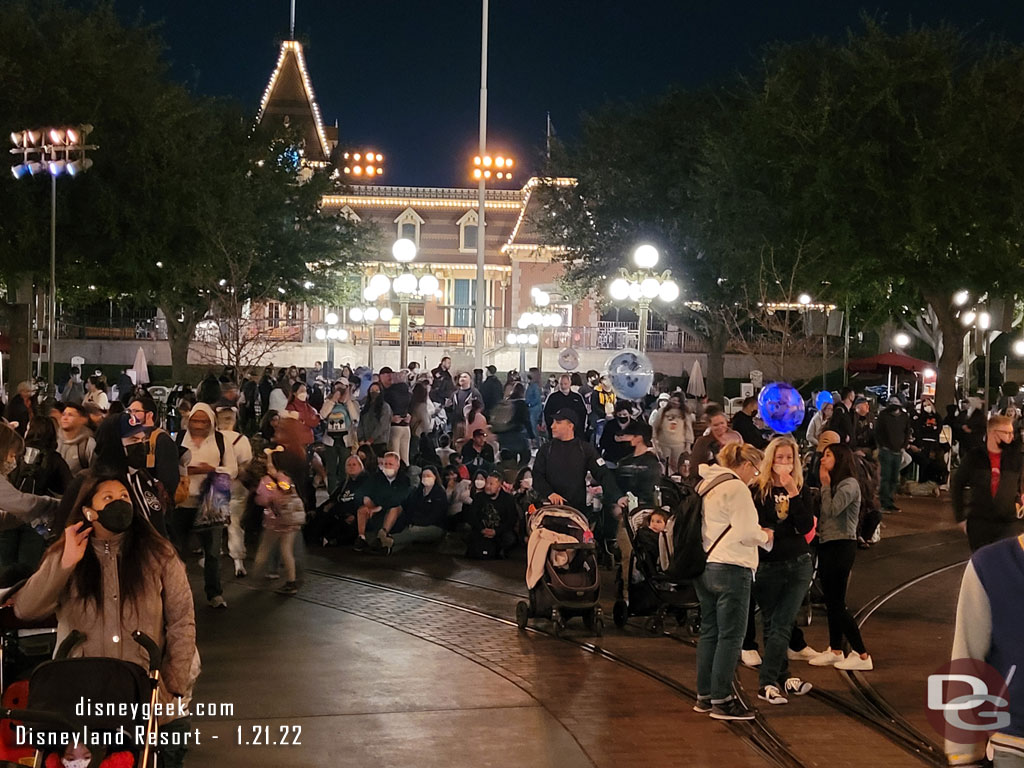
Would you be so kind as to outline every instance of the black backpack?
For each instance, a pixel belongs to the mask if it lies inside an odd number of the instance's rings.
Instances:
[[[690,581],[700,576],[705,570],[708,557],[732,527],[730,523],[713,543],[708,551],[704,551],[702,530],[704,497],[713,489],[726,482],[740,479],[730,475],[715,478],[702,493],[688,488],[675,513],[672,532],[673,550],[671,562],[665,574],[668,579],[677,582]]]
[[[30,447],[26,449],[25,455],[8,480],[21,492],[34,495],[46,495],[47,487],[53,469],[49,452],[38,448]]]

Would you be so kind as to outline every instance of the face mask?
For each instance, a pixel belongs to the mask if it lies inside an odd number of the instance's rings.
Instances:
[[[435,477],[429,476],[422,478],[422,484],[425,489],[429,490],[433,488],[435,484]]]
[[[145,467],[147,455],[147,445],[143,442],[125,447],[129,467],[136,469],[142,469]]]
[[[793,474],[794,466],[791,464],[785,464],[775,463],[772,467],[772,471],[776,474],[780,475],[784,473],[789,474]]]
[[[397,474],[397,470],[392,469],[388,468],[383,468],[382,471],[386,478],[390,480],[395,478]]]
[[[304,402],[308,399],[308,393],[300,393],[296,395],[297,399]]]
[[[481,478],[477,478],[479,479],[474,480],[474,487],[478,489],[482,489],[485,487],[486,483],[485,479]]]
[[[617,420],[620,425],[624,426],[628,425],[629,421],[629,417],[619,417]]]
[[[527,490],[532,489],[533,485],[533,477],[526,477],[521,480],[520,484],[523,489]]]
[[[134,514],[132,503],[122,500],[114,500],[96,513],[98,522],[105,528],[113,533],[120,533],[125,531],[130,527]]]
[[[929,414],[934,412],[934,407],[930,405],[925,405],[924,408],[924,412]]]
[[[64,768],[88,768],[92,758],[73,759],[62,758],[61,762]]]

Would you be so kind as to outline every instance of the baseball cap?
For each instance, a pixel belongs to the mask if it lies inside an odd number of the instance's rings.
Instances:
[[[870,402],[866,398],[862,396],[857,396],[854,402],[854,406],[865,403],[866,403]]]
[[[816,451],[821,454],[827,446],[838,444],[841,442],[839,434],[837,432],[830,430],[826,430],[820,434]]]
[[[578,414],[574,410],[567,408],[561,408],[554,414],[553,421],[571,421],[576,427],[577,425]]]
[[[145,430],[144,422],[135,414],[129,411],[126,411],[121,414],[120,421],[120,433],[122,438],[131,437],[144,432]]]

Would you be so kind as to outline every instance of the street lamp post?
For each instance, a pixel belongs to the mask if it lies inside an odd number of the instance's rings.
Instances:
[[[632,254],[635,271],[623,269],[620,277],[612,281],[609,286],[609,294],[614,301],[621,302],[629,301],[635,303],[638,308],[639,331],[638,338],[638,348],[640,352],[647,352],[647,328],[649,321],[650,305],[655,298],[667,303],[673,302],[679,297],[680,289],[668,269],[660,273],[654,271],[661,255],[654,246],[645,244],[637,247]]]
[[[486,301],[485,270],[485,255],[486,225],[485,218],[486,178],[481,174],[478,183],[478,208],[476,294],[474,356],[476,369],[483,369],[484,327]],[[483,158],[486,154],[487,122],[487,77],[489,0],[482,0],[481,74],[479,122],[479,155]]]
[[[317,328],[314,335],[317,340],[322,341],[327,340],[328,344],[327,359],[327,378],[333,378],[334,374],[334,345],[335,341],[345,342],[348,338],[348,331],[343,328],[338,328],[339,316],[333,311],[327,313],[325,317],[325,325]]]
[[[970,351],[970,341],[973,336],[977,349],[980,334],[981,355],[984,357],[985,363],[983,402],[987,413],[990,403],[991,368],[990,353],[990,331],[992,320],[990,313],[984,307],[965,310],[960,312],[960,320],[966,331],[964,339],[964,396],[970,396],[971,387],[969,357]],[[958,306],[965,306],[969,298],[964,290],[954,295],[954,303]]]
[[[520,357],[519,368],[521,375],[526,368],[526,347],[532,345],[539,345],[539,337],[537,333],[528,333],[521,331],[517,332],[510,332],[505,339],[510,346],[519,346]]]
[[[93,126],[86,124],[73,127],[19,131],[11,133],[10,138],[15,147],[10,150],[11,154],[20,155],[20,162],[12,167],[12,174],[16,180],[28,175],[35,176],[45,171],[49,172],[51,179],[50,242],[50,268],[47,335],[48,383],[52,389],[55,382],[53,348],[55,332],[56,292],[55,264],[56,244],[56,178],[66,172],[70,178],[91,168],[92,160],[86,157],[86,151],[98,149],[98,146],[85,144],[87,135],[93,130]]]
[[[548,328],[558,328],[562,323],[562,316],[558,312],[546,311],[550,304],[550,295],[535,287],[532,292],[534,305],[522,314],[517,321],[518,332],[509,333],[506,339],[510,345],[521,344],[521,353],[520,370],[525,369],[525,353],[519,338],[524,335],[528,336],[528,343],[537,345],[537,367],[539,371],[543,371],[543,348],[542,343],[544,330]],[[529,333],[532,328],[535,332]]]
[[[372,371],[374,364],[375,325],[378,320],[389,322],[393,317],[393,313],[390,307],[378,308],[371,305],[351,308],[348,313],[349,320],[355,323],[365,324],[368,328],[369,334],[368,339],[369,343],[367,365]]]

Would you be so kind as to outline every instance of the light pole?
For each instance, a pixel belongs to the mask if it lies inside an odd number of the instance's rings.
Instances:
[[[509,344],[522,343],[518,341],[510,341],[513,337],[517,338],[530,329],[535,329],[535,334],[537,349],[537,367],[539,371],[543,372],[543,356],[542,335],[545,328],[556,328],[562,325],[562,316],[557,312],[545,311],[550,304],[550,295],[541,289],[533,288],[532,293],[534,305],[522,314],[517,321],[517,327],[521,333],[510,333],[507,338]],[[525,368],[525,357],[521,349],[521,369]]]
[[[476,369],[482,369],[484,360],[484,325],[486,302],[485,269],[485,251],[486,227],[485,216],[486,178],[481,174],[478,183],[478,209],[476,295],[474,360]],[[482,0],[481,74],[479,124],[479,144],[478,151],[481,158],[486,157],[487,119],[487,65],[489,0]]]
[[[401,270],[393,279],[383,272],[378,272],[371,277],[364,292],[364,299],[372,302],[392,291],[400,304],[400,364],[403,369],[408,365],[409,326],[408,305],[413,300],[439,296],[440,284],[436,276],[426,271],[418,277],[409,266],[417,256],[417,246],[409,239],[403,238],[396,241],[392,248],[392,253]]]
[[[893,346],[898,349],[901,353],[905,351],[908,346],[912,343],[912,339],[908,333],[900,331],[895,334],[892,339]],[[889,372],[889,377],[887,380],[887,385],[890,398],[891,396],[892,387],[891,384],[891,366]],[[916,390],[915,392],[915,400],[916,398]]]
[[[983,400],[987,414],[990,403],[991,362],[989,358],[990,348],[990,331],[992,320],[990,313],[984,307],[965,310],[960,313],[961,324],[966,328],[964,347],[964,397],[970,396],[970,368],[969,364],[970,342],[973,333],[976,350],[980,332],[981,353],[985,361],[984,386]],[[964,290],[954,295],[954,303],[960,306],[965,306],[969,298]]]
[[[53,350],[55,331],[56,291],[55,266],[56,242],[56,178],[66,172],[70,178],[89,169],[93,161],[85,156],[88,150],[96,150],[98,146],[86,144],[86,137],[93,129],[92,125],[84,124],[78,126],[48,129],[26,130],[11,133],[10,138],[15,147],[10,150],[11,154],[20,155],[20,162],[12,167],[12,173],[15,179],[42,174],[44,170],[49,172],[51,179],[50,279],[49,284],[47,337],[48,383],[52,389],[55,381]]]
[[[520,359],[519,365],[520,375],[524,372],[526,365],[525,355],[527,346],[534,345],[539,345],[539,337],[537,333],[528,333],[522,331],[518,332],[510,332],[506,338],[506,342],[511,346],[519,345]]]
[[[680,290],[668,269],[660,273],[654,271],[661,255],[654,246],[643,244],[634,249],[632,257],[636,270],[622,269],[620,277],[612,281],[609,286],[609,295],[614,301],[635,303],[638,308],[639,323],[638,348],[640,352],[647,352],[647,328],[651,303],[655,298],[669,304],[679,298]]]
[[[348,317],[352,322],[365,324],[369,331],[369,341],[367,365],[372,370],[374,366],[375,324],[378,320],[388,322],[393,318],[393,312],[389,306],[381,309],[372,306],[356,307],[348,310]]]
[[[334,376],[334,342],[337,341],[343,342],[347,340],[349,335],[346,329],[337,327],[339,320],[339,316],[333,311],[327,313],[325,317],[325,325],[317,328],[315,331],[315,338],[319,341],[327,340],[328,344],[327,359],[327,377],[332,380]]]

